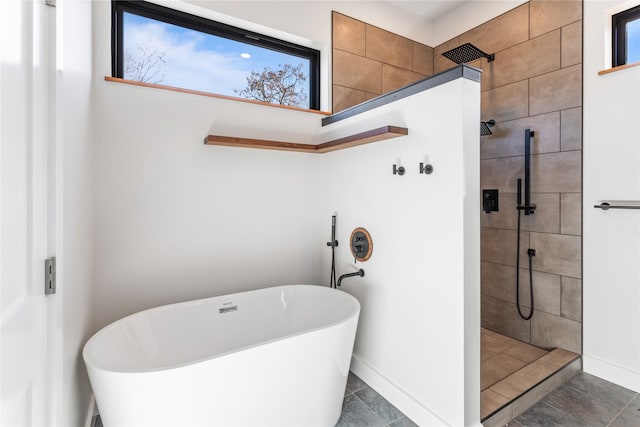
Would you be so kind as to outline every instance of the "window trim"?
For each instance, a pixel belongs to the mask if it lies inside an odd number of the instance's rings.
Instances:
[[[622,66],[627,64],[627,55],[626,24],[635,20],[640,19],[640,5],[634,7],[612,15],[612,67]]]
[[[124,79],[123,24],[123,18],[124,12],[134,13],[141,16],[205,33],[303,58],[310,61],[309,74],[309,109],[320,111],[320,54],[318,50],[254,32],[199,16],[172,9],[153,3],[142,1],[112,0],[112,32],[111,43],[112,65],[112,77]]]

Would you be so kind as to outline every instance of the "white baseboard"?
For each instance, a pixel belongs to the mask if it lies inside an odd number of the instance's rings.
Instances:
[[[94,395],[92,393],[90,400],[85,421],[85,427],[93,427],[92,422],[93,418],[96,413],[96,404]]]
[[[423,427],[435,427],[448,426],[447,423],[387,378],[385,377],[368,364],[357,357],[358,356],[352,355],[351,370],[359,377],[395,406],[415,423]],[[479,422],[477,426],[482,426]]]
[[[601,378],[636,392],[640,392],[640,372],[636,372],[600,359],[592,357],[587,355],[583,355],[583,371]]]

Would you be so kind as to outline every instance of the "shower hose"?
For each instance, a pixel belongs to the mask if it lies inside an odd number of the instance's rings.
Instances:
[[[530,296],[531,303],[529,315],[525,316],[522,311],[520,304],[520,295],[519,288],[520,290],[519,278],[520,256],[520,240],[521,218],[521,210],[518,206],[517,235],[516,265],[516,300],[518,313],[522,319],[527,320],[531,319],[534,311],[534,297],[533,290],[532,267],[532,259],[535,254],[535,250],[529,248],[527,252],[529,260],[529,274]]]

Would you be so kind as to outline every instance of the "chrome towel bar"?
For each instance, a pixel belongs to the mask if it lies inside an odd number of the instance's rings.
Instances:
[[[594,208],[599,208],[603,210],[614,209],[640,209],[640,201],[619,201],[609,200],[607,201],[601,201],[599,205],[594,205]]]

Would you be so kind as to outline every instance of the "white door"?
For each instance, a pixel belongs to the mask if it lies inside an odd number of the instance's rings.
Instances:
[[[55,47],[48,32],[56,16],[42,0],[0,0],[0,144],[0,400],[0,426],[29,426],[49,424],[47,405],[48,372],[47,367],[47,310],[56,298],[44,296],[44,261],[47,256],[47,233],[49,218],[47,211],[47,149],[50,118],[49,111],[50,99],[47,79],[51,71],[48,51]]]

